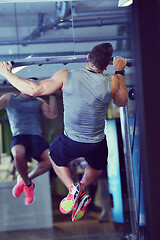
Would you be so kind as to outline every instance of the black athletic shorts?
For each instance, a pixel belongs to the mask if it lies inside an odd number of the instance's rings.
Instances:
[[[77,142],[72,140],[62,133],[62,134],[55,139],[53,141],[50,146],[49,153],[50,156],[57,166],[66,166],[68,163],[77,158],[82,157],[85,159],[92,168],[99,170],[105,169],[107,165],[108,151],[107,142],[105,137],[101,142],[95,143],[85,143]]]
[[[24,146],[26,151],[26,156],[28,159],[32,157],[33,158],[39,161],[41,154],[47,149],[49,149],[49,143],[44,140],[44,138],[38,135],[21,134],[19,135],[13,136],[11,140],[11,144],[10,149],[12,149],[14,145],[19,145],[19,144]]]

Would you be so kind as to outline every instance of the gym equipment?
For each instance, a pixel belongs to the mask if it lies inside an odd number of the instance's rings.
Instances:
[[[49,57],[33,57],[21,59],[16,60],[12,60],[11,62],[13,66],[13,68],[22,66],[33,65],[38,65],[40,66],[46,64],[63,64],[65,65],[69,63],[78,63],[87,62],[87,56],[85,55],[74,55],[72,56],[62,56],[47,58]],[[127,66],[129,67],[133,66],[131,65],[133,64],[131,59],[129,60],[128,58],[127,62]],[[112,56],[110,64],[113,64],[113,58]]]

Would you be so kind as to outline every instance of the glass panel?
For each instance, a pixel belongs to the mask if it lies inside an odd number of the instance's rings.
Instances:
[[[76,69],[84,68],[87,61],[75,63],[72,61],[73,57],[86,56],[95,45],[104,42],[109,42],[113,45],[114,51],[113,56],[121,56],[127,58],[132,64],[132,40],[131,35],[132,31],[131,12],[131,7],[119,8],[117,0],[95,0],[91,1],[47,1],[0,3],[0,61],[29,62],[33,59],[33,64],[25,66],[21,69],[13,68],[19,76],[26,78],[31,78],[35,77],[40,81],[51,76],[57,71],[63,68]],[[36,198],[33,205],[26,207],[24,203],[24,194],[15,200],[12,195],[12,189],[16,182],[18,173],[16,170],[10,151],[10,144],[12,136],[7,115],[6,109],[2,109],[0,113],[0,138],[1,142],[0,151],[0,200],[1,204],[0,217],[0,237],[6,239],[10,238],[21,239],[23,238],[32,239],[105,239],[116,240],[120,239],[126,230],[124,225],[122,199],[123,201],[122,177],[124,181],[124,176],[120,176],[120,164],[121,160],[120,152],[116,151],[110,157],[117,166],[110,165],[110,169],[106,169],[101,177],[90,186],[87,191],[92,197],[93,203],[83,218],[80,222],[71,223],[71,214],[62,215],[59,210],[59,203],[68,192],[52,170],[35,179],[36,189]],[[63,129],[63,103],[61,89],[56,94],[59,114],[57,119],[51,120],[42,118],[41,123],[44,136],[49,143],[61,133]],[[113,132],[107,135],[115,141],[116,149],[120,148],[118,137],[120,129],[119,119],[120,115],[119,109],[111,102],[106,119],[106,123]],[[74,160],[71,166],[74,176],[78,181],[83,174],[86,163],[83,158]],[[19,93],[7,80],[0,75],[0,96],[8,92]],[[39,61],[53,58],[57,60],[61,57],[69,57],[71,62],[66,65],[61,63],[55,64],[39,64]],[[129,91],[134,89],[134,80],[132,67],[126,67],[126,83]],[[135,102],[129,98],[128,108],[129,116],[133,119],[135,112]],[[38,162],[33,159],[29,159],[28,166],[30,172]],[[118,174],[118,180],[111,181],[111,176],[114,172],[116,167]],[[114,74],[113,64],[111,63],[105,74]],[[48,102],[50,97],[44,95],[42,98]],[[114,191],[117,186],[119,195],[114,195]],[[115,211],[118,206],[118,218]],[[126,169],[122,169],[121,174]]]

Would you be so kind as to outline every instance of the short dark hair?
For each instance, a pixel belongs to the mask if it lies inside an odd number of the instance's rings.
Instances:
[[[99,44],[94,47],[91,51],[89,55],[89,57],[88,61],[98,68],[99,69],[104,70],[108,65],[110,63],[113,51],[113,48],[111,44],[109,43],[101,43],[103,44]]]

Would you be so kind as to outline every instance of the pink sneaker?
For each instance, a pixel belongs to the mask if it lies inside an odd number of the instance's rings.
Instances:
[[[60,204],[59,209],[63,214],[67,214],[68,213],[73,209],[74,205],[76,202],[76,201],[80,195],[83,189],[83,188],[82,184],[78,183],[73,183],[70,188],[67,197],[66,197],[62,200]]]
[[[32,202],[33,204],[33,202],[35,199],[34,194],[35,186],[32,182],[30,187],[26,186],[24,186],[25,201],[26,206],[27,205],[30,205]]]
[[[17,184],[13,187],[12,192],[12,194],[13,196],[18,198],[21,194],[23,192],[24,184],[24,183],[20,175],[18,175],[17,180]]]
[[[77,200],[74,206],[72,214],[72,222],[78,221],[79,220],[84,216],[86,208],[91,201],[91,197],[85,193],[83,191],[82,193]]]

